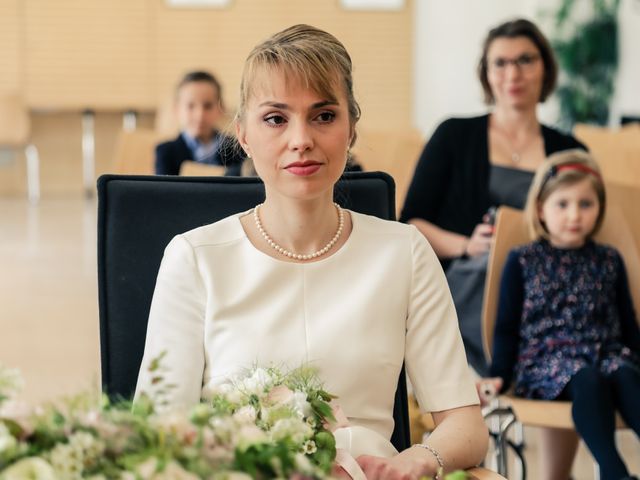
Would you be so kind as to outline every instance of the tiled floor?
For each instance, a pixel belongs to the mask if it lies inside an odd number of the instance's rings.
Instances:
[[[23,197],[0,197],[0,361],[6,365],[20,368],[26,380],[26,387],[22,397],[31,402],[37,402],[76,392],[99,384],[99,350],[96,264],[96,201],[85,200],[79,195],[55,196],[51,194],[44,196],[39,206],[30,206]],[[640,473],[640,442],[630,431],[618,433],[618,443],[628,464],[633,472]],[[593,462],[582,445],[574,467],[574,480],[593,479]],[[526,455],[530,479],[537,479],[536,432],[526,430],[528,444]],[[518,478],[513,468],[511,478]]]

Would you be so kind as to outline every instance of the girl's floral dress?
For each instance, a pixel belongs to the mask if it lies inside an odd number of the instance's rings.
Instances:
[[[585,366],[595,366],[605,374],[610,374],[624,364],[640,370],[640,333],[633,308],[624,263],[616,249],[589,241],[583,247],[576,249],[562,249],[554,247],[547,240],[539,240],[511,251],[506,262],[502,278],[494,344],[492,375],[503,377],[507,386],[515,376],[515,394],[520,397],[549,400],[558,398],[572,377]]]

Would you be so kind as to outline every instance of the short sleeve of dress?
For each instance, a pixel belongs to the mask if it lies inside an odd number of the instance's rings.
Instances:
[[[440,411],[479,403],[477,393],[467,363],[459,329],[455,309],[442,268],[435,254],[425,238],[414,228],[412,242],[413,269],[407,321],[405,360],[408,374],[421,407],[427,411]]]
[[[155,388],[153,378],[156,374],[149,370],[152,361],[164,352],[164,356],[161,363],[162,369],[163,384],[170,387],[162,400],[173,406],[190,406],[199,402],[201,395],[205,359],[204,352],[204,317],[206,303],[204,289],[193,248],[184,237],[179,235],[168,244],[159,270],[150,311],[144,355],[137,383],[136,398],[142,392],[153,393]]]

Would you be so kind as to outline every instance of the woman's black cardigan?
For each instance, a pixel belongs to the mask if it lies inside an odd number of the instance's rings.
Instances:
[[[440,124],[426,145],[418,161],[399,220],[406,222],[413,218],[424,219],[446,230],[469,236],[484,214],[491,205],[489,193],[489,177],[490,169],[488,139],[488,114],[482,116],[469,118],[451,118]],[[587,149],[584,145],[571,136],[546,126],[541,126],[546,156],[555,152],[574,148]]]

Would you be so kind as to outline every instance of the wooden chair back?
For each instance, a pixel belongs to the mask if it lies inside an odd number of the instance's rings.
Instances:
[[[13,148],[25,146],[28,142],[31,128],[28,108],[20,94],[0,94],[0,146]]]
[[[155,148],[159,138],[154,130],[138,128],[132,131],[126,131],[122,130],[119,134],[116,143],[113,164],[113,173],[124,174],[151,175],[155,170],[154,166]]]
[[[424,146],[424,137],[416,130],[404,130],[400,131],[386,130],[358,129],[358,138],[353,150],[357,162],[361,164],[366,171],[384,171],[393,177],[396,184],[396,204],[398,211],[402,207],[414,170],[418,158]]]
[[[180,176],[224,176],[225,172],[225,167],[217,165],[211,165],[197,162],[189,160],[186,160],[181,163],[180,170]]]
[[[640,124],[632,123],[617,130],[582,124],[575,125],[574,135],[587,146],[601,167],[605,180],[640,188]]]

